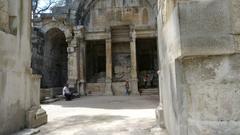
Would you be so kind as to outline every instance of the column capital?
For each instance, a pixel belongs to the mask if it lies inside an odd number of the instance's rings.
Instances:
[[[106,40],[105,38],[106,44],[108,43],[111,44],[112,40],[111,38],[107,38]]]
[[[136,39],[136,34],[135,27],[134,26],[130,26],[130,34],[131,40],[133,43]]]
[[[74,36],[75,37],[81,39],[85,37],[85,30],[84,26],[76,26],[73,28]]]

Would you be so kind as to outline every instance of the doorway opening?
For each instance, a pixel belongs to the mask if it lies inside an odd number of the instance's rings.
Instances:
[[[86,51],[86,78],[88,83],[105,83],[106,73],[106,53],[105,44],[105,40],[100,40],[98,41],[89,41],[87,42]]]
[[[145,38],[141,39],[137,39],[136,41],[137,47],[137,60],[138,78],[138,84],[140,89],[143,88],[157,88],[158,86],[158,77],[157,73],[158,69],[158,65],[157,48],[157,39],[155,38]]]

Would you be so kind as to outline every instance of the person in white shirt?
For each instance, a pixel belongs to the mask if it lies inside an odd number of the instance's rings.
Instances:
[[[68,101],[72,99],[72,94],[69,89],[68,86],[68,84],[66,84],[63,88],[62,94],[63,94],[64,97],[65,95],[65,100]]]

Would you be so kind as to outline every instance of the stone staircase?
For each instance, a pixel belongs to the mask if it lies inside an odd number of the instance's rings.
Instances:
[[[151,88],[143,89],[144,88],[138,90],[141,92],[141,95],[159,95],[159,89],[157,88]]]

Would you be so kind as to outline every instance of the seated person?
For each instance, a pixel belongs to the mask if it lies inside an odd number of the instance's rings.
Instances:
[[[63,88],[63,93],[62,91],[63,95],[64,97],[65,95],[65,100],[67,101],[72,100],[72,94],[69,89],[68,86],[68,84],[66,84]]]

